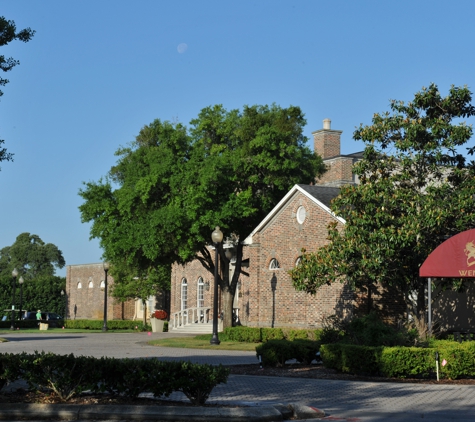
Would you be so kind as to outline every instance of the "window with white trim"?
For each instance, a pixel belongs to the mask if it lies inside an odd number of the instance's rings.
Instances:
[[[301,205],[298,209],[296,214],[297,220],[299,224],[303,224],[306,218],[306,209],[302,206]]]
[[[181,310],[183,310],[187,309],[187,282],[186,278],[184,278],[182,279],[181,288]]]
[[[273,258],[270,262],[269,269],[271,270],[275,269],[279,269],[280,268],[279,261],[278,263],[277,259]]]
[[[300,255],[296,260],[295,263],[295,267],[297,267],[300,263],[302,258],[301,257]]]
[[[204,282],[202,277],[200,277],[198,278],[197,289],[197,303],[198,307],[204,307]]]

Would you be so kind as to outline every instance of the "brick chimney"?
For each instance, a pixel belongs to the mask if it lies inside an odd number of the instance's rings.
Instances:
[[[314,140],[314,151],[320,155],[324,159],[335,157],[340,155],[340,138],[342,131],[332,130],[331,127],[331,120],[327,118],[323,120],[323,129],[318,130],[312,133]]]

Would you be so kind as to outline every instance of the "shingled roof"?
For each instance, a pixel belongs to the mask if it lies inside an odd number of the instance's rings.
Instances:
[[[331,204],[331,200],[338,196],[340,192],[340,187],[319,186],[311,185],[299,184],[298,186],[316,199],[321,202],[329,208]]]

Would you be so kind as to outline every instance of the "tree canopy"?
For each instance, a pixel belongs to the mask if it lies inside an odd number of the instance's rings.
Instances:
[[[9,309],[12,304],[12,272],[15,267],[19,274],[17,280],[15,300],[16,309],[19,309],[20,298],[18,281],[21,275],[24,279],[22,301],[22,310],[34,310],[39,309],[64,315],[65,307],[64,298],[61,294],[61,290],[65,290],[66,281],[64,277],[55,276],[55,268],[64,268],[65,262],[62,253],[56,245],[44,242],[38,235],[23,233],[18,236],[13,244],[0,250],[0,303],[1,309]]]
[[[473,129],[462,120],[475,115],[475,109],[471,103],[472,95],[467,87],[451,87],[448,96],[442,97],[435,83],[417,93],[412,102],[391,101],[391,112],[373,115],[372,125],[359,127],[354,133],[354,139],[365,142],[364,158],[354,166],[354,172],[359,176],[360,184],[353,186],[344,186],[332,205],[332,211],[347,220],[343,231],[334,224],[329,226],[329,244],[315,252],[306,252],[299,265],[291,273],[294,287],[313,294],[324,284],[347,281],[358,288],[369,288],[379,282],[401,286],[405,292],[417,290],[419,312],[424,306],[424,281],[419,278],[419,267],[431,252],[446,238],[475,226],[475,178],[474,163],[468,161],[460,148],[469,143]]]
[[[124,274],[144,280],[156,280],[156,285],[169,286],[170,277],[163,267],[169,268],[173,262],[184,263],[198,258],[205,268],[213,273],[214,264],[208,248],[211,233],[216,225],[220,226],[225,234],[236,242],[237,256],[235,277],[231,280],[219,280],[223,293],[227,297],[225,306],[232,306],[232,300],[241,269],[242,247],[237,240],[244,239],[295,183],[311,183],[324,169],[322,160],[306,146],[307,139],[303,134],[305,119],[299,107],[259,106],[245,106],[242,111],[236,110],[227,111],[220,105],[204,108],[188,127],[158,120],[142,128],[134,143],[117,151],[118,161],[103,181],[86,183],[80,194],[85,201],[80,207],[82,222],[92,222],[91,237],[98,238],[104,250],[104,257]],[[220,254],[225,276],[228,263],[221,246]],[[229,309],[225,309],[225,316],[231,320]]]
[[[37,235],[26,233],[22,233],[16,239],[13,245],[5,247],[0,250],[0,276],[11,276],[12,271],[15,267],[25,279],[35,279],[42,276],[55,276],[55,268],[64,268],[65,262],[62,253],[57,246],[51,243],[46,243]]]
[[[0,19],[0,47],[4,46],[15,40],[19,40],[27,43],[34,35],[35,31],[27,28],[17,32],[15,22],[11,20],[7,20],[2,16]],[[20,63],[19,61],[12,58],[7,58],[3,55],[0,55],[0,68],[3,72],[7,72]],[[0,161],[11,161],[13,157],[12,153],[8,153],[6,149],[1,147],[5,140],[0,140]],[[0,78],[0,86],[5,86],[9,81],[8,79]],[[4,92],[0,89],[0,97]]]

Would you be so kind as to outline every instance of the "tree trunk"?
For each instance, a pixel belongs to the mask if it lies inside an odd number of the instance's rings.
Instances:
[[[223,313],[223,328],[230,327],[232,326],[233,308],[234,296],[229,290],[222,290],[221,301],[221,310]]]

